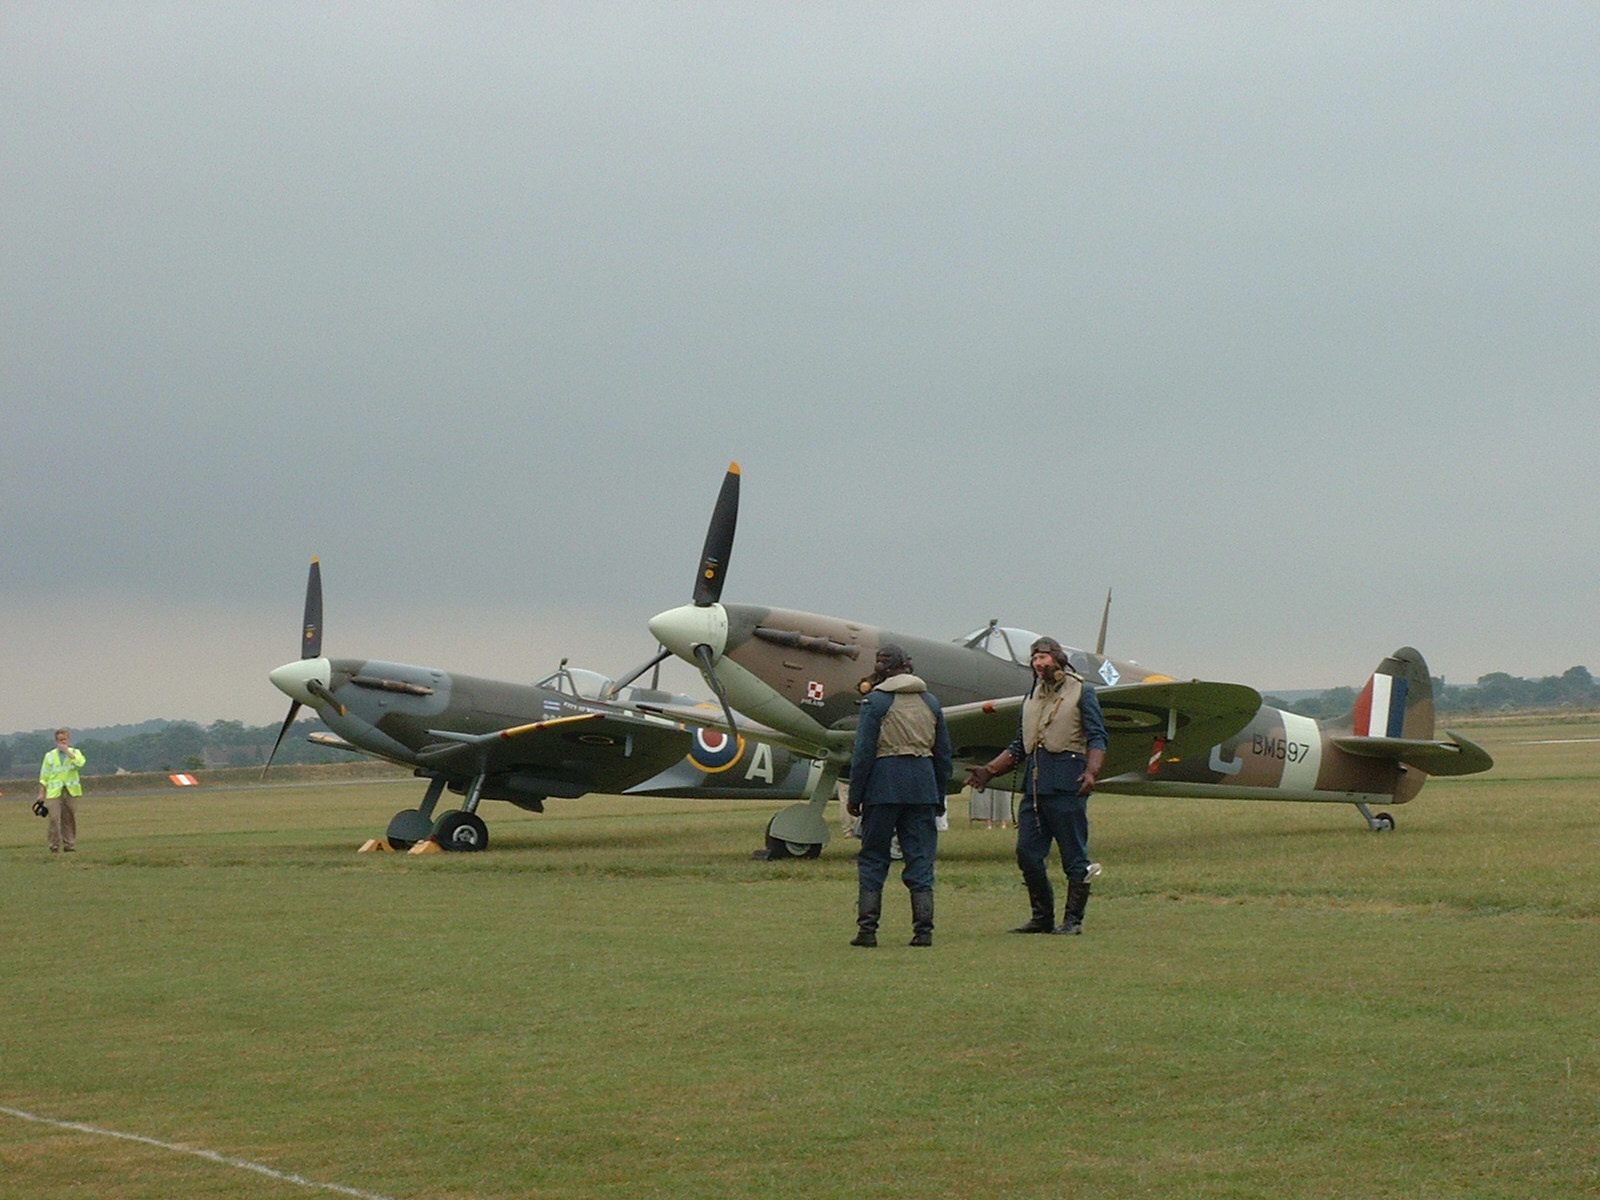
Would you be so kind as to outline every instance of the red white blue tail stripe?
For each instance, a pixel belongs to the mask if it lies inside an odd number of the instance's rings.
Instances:
[[[1358,736],[1385,737],[1402,737],[1407,689],[1406,679],[1376,672],[1368,681],[1359,696],[1354,709],[1354,733]]]

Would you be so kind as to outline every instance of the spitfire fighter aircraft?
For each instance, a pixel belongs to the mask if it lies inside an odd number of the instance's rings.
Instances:
[[[320,563],[313,558],[308,579],[301,658],[272,670],[270,680],[292,700],[268,763],[268,767],[302,706],[310,706],[335,735],[310,734],[313,742],[406,765],[429,782],[419,807],[397,812],[386,830],[390,846],[400,850],[431,837],[448,850],[479,851],[488,846],[488,829],[477,810],[483,799],[505,800],[527,811],[541,812],[548,797],[572,798],[593,792],[671,797],[787,799],[808,794],[809,780],[820,768],[782,747],[704,725],[691,697],[632,687],[626,696],[603,675],[565,666],[532,686],[471,677],[432,668],[367,659],[332,659],[322,656],[322,596]],[[446,790],[465,797],[460,807],[435,816],[435,808]],[[670,704],[677,716],[642,712],[637,705],[645,700]]]
[[[1011,742],[1031,675],[1027,650],[1035,634],[991,624],[951,643],[892,632],[844,619],[782,609],[720,603],[722,587],[735,533],[740,473],[732,464],[717,499],[691,603],[656,615],[648,624],[664,651],[697,666],[725,709],[726,728],[734,728],[733,709],[749,718],[738,727],[821,762],[809,801],[783,809],[768,824],[767,855],[815,856],[829,838],[823,810],[837,778],[848,767],[861,680],[881,643],[904,647],[944,709],[958,765],[984,763]],[[1352,712],[1340,720],[1321,722],[1262,704],[1259,692],[1240,684],[1177,680],[1104,655],[1104,622],[1097,651],[1069,650],[1073,668],[1096,686],[1110,740],[1098,792],[1331,802],[1353,804],[1374,831],[1394,828],[1394,817],[1370,806],[1412,800],[1429,775],[1462,775],[1488,770],[1493,760],[1480,747],[1452,732],[1435,741],[1431,682],[1422,656],[1406,647],[1379,662]]]

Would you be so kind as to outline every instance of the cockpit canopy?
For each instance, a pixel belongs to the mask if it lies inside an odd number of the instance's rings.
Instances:
[[[613,684],[612,679],[598,672],[582,668],[563,667],[556,672],[538,681],[538,686],[576,698],[595,700],[605,698]]]
[[[614,693],[615,680],[591,669],[564,666],[538,681],[537,685],[573,699],[640,704],[668,704],[691,705],[699,702],[691,696],[642,686],[633,686],[623,689],[620,694]]]
[[[1030,666],[1029,647],[1042,635],[1025,629],[990,624],[956,640],[966,646],[983,650],[997,658],[1024,666]],[[1064,648],[1075,663],[1083,651],[1064,644]]]

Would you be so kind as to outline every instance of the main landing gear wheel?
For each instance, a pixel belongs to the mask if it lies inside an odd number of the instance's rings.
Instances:
[[[442,815],[431,833],[442,849],[449,851],[481,851],[488,846],[488,833],[486,825],[476,814],[460,810],[455,810]]]
[[[768,825],[764,840],[765,850],[755,852],[754,857],[771,861],[786,861],[792,859],[815,859],[820,856],[823,844],[777,837],[771,832],[776,816]]]
[[[766,838],[766,858],[771,861],[781,861],[793,858],[798,859],[814,859],[819,858],[823,847],[819,844],[790,841],[773,837],[769,834]]]
[[[433,828],[433,821],[418,809],[407,809],[396,813],[389,824],[386,835],[388,842],[393,849],[399,851],[409,850],[415,844],[432,836]]]

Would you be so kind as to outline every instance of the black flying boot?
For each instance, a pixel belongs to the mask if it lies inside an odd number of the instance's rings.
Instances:
[[[1053,895],[1048,880],[1041,881],[1025,877],[1032,913],[1031,919],[1023,925],[1012,929],[1011,932],[1024,934],[1049,933],[1053,931]]]
[[[933,890],[927,889],[911,892],[914,935],[908,945],[915,947],[927,947],[932,945],[932,936],[934,924]]]
[[[864,947],[877,947],[876,932],[881,914],[881,891],[869,891],[861,888],[858,893],[858,933],[852,940],[850,945]]]
[[[1084,914],[1091,890],[1091,885],[1087,882],[1069,882],[1068,893],[1062,924],[1053,931],[1057,934],[1070,935],[1081,935]]]

